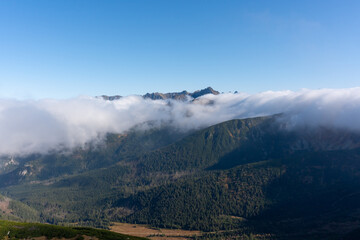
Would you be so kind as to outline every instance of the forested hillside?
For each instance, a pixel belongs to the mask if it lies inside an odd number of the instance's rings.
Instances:
[[[283,124],[281,114],[276,116],[227,121],[195,132],[174,132],[169,128],[135,131],[121,135],[109,134],[105,144],[77,150],[70,154],[53,154],[45,156],[38,156],[21,161],[17,169],[0,175],[3,180],[1,191],[6,198],[13,199],[19,206],[13,212],[17,219],[26,220],[31,217],[42,222],[76,224],[87,226],[107,227],[111,221],[118,221],[149,224],[156,227],[178,228],[208,231],[210,239],[214,237],[258,234],[276,239],[327,239],[331,236],[338,240],[348,234],[356,234],[357,223],[360,219],[360,183],[360,135],[354,132],[317,128],[289,129]],[[26,167],[31,174],[19,177],[19,172]]]

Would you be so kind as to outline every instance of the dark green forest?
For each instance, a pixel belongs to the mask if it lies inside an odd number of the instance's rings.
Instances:
[[[360,134],[354,132],[307,128],[294,130],[286,129],[279,120],[281,115],[228,121],[198,131],[186,132],[174,131],[166,126],[149,130],[133,130],[124,135],[110,134],[102,145],[90,145],[84,149],[78,149],[71,153],[54,153],[44,156],[29,156],[20,160],[21,164],[15,170],[3,172],[0,176],[0,191],[4,198],[11,199],[8,206],[9,212],[3,211],[0,216],[4,219],[41,222],[62,225],[76,225],[106,228],[114,221],[148,224],[155,227],[176,228],[206,231],[209,239],[223,238],[232,239],[238,236],[265,236],[269,239],[349,239],[353,236],[358,236],[360,216]],[[25,169],[31,174],[20,176],[18,172]]]

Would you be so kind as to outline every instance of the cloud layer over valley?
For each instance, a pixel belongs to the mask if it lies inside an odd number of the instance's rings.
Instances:
[[[82,97],[65,100],[58,100],[46,99],[34,101],[23,101],[4,99],[0,99],[0,155],[23,155],[31,153],[45,153],[51,150],[56,150],[81,146],[90,141],[101,141],[107,132],[122,133],[133,127],[150,122],[156,126],[163,124],[169,124],[179,130],[187,130],[205,127],[231,119],[269,115],[286,112],[290,126],[297,126],[306,124],[314,126],[321,125],[360,130],[360,88],[352,88],[350,89],[333,89],[290,91],[269,91],[251,95],[243,93],[234,94],[230,93],[215,95],[208,94],[192,101],[158,100],[145,99],[140,96],[127,96],[115,101],[106,101],[100,98]]]

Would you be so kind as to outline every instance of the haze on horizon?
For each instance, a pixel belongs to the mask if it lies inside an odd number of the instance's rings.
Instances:
[[[64,100],[47,99],[39,100],[0,100],[0,155],[25,155],[35,153],[46,153],[50,151],[68,150],[77,147],[83,147],[90,142],[102,142],[107,133],[124,133],[134,127],[142,129],[167,125],[178,131],[185,131],[201,129],[228,120],[261,116],[266,116],[281,113],[285,114],[283,120],[291,129],[298,127],[327,127],[344,129],[354,131],[360,131],[360,88],[341,89],[303,90],[297,92],[289,91],[268,91],[251,95],[243,93],[226,93],[217,95],[207,94],[193,101],[167,100],[153,100],[134,95],[128,96],[112,101],[91,97],[81,97]]]

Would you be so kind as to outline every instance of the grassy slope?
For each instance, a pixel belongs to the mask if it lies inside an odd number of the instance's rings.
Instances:
[[[77,237],[78,235],[78,239],[82,239],[80,236],[84,235],[98,238],[102,240],[120,240],[125,239],[132,240],[136,240],[147,239],[145,238],[135,237],[116,233],[105,230],[101,230],[92,228],[84,228],[53,226],[53,225],[34,223],[25,223],[6,221],[0,220],[0,238],[3,238],[7,236],[13,239],[21,239],[35,237],[45,236],[49,239],[54,238],[63,238],[67,239]]]

